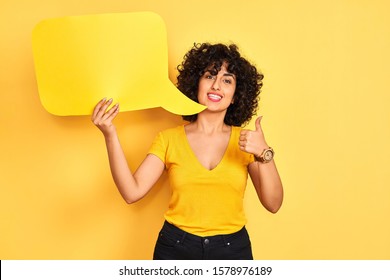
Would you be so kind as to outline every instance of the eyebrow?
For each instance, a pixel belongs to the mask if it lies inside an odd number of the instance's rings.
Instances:
[[[236,79],[235,75],[231,73],[224,73],[223,76],[230,76],[234,78],[235,79]]]
[[[227,72],[228,73],[224,73],[223,76],[230,76],[234,78],[235,80],[236,78],[235,74]],[[208,69],[204,72],[206,73],[210,73],[208,74],[215,75],[211,72],[214,72],[213,69]]]

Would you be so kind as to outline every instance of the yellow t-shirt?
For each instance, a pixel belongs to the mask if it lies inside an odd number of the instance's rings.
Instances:
[[[253,155],[241,151],[238,144],[241,129],[237,127],[232,127],[229,143],[222,160],[214,169],[208,170],[199,162],[190,146],[185,132],[184,125],[169,129],[159,133],[156,137],[149,152],[160,158],[164,163],[167,170],[172,193],[168,209],[165,214],[165,219],[170,223],[187,232],[201,236],[209,236],[221,234],[228,234],[239,231],[246,223],[246,219],[243,208],[243,199],[248,177],[247,165],[254,160]]]

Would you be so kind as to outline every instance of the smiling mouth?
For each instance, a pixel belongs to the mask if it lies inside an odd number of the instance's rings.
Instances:
[[[217,94],[212,93],[208,93],[207,95],[208,99],[214,102],[219,102],[222,98],[222,96]]]

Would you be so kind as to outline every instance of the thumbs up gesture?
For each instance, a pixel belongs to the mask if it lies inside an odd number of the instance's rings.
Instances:
[[[261,126],[261,122],[262,116],[261,116],[256,119],[255,124],[255,130],[249,130],[245,129],[241,130],[241,132],[239,140],[239,146],[241,150],[255,155],[256,156],[260,156],[264,149],[269,148],[269,147],[266,142],[264,136]]]

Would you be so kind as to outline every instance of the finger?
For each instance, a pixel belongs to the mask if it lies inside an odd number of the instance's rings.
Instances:
[[[107,109],[112,102],[114,100],[111,98],[103,104],[97,114],[97,118],[102,118],[105,113],[106,113]]]
[[[107,120],[107,121],[112,123],[115,117],[118,115],[119,111],[119,105],[118,103],[116,108]]]
[[[245,129],[242,129],[240,133],[241,136],[244,136],[248,134],[249,130]]]
[[[105,113],[102,118],[102,121],[110,120],[111,118],[111,120],[115,117],[118,112],[117,112],[119,109],[119,105],[118,103],[116,104]],[[112,115],[115,114],[115,116]]]
[[[240,150],[246,152],[246,147],[244,146],[239,146]]]
[[[257,118],[255,122],[256,131],[262,130],[261,129],[261,121],[263,116],[261,116]]]
[[[93,121],[96,118],[97,114],[101,107],[104,103],[106,100],[106,98],[104,98],[98,102],[93,111],[92,118]]]
[[[254,134],[254,131],[247,130],[249,131],[245,132],[247,133],[239,136],[241,137],[238,139],[243,140],[250,141],[252,138]]]
[[[245,140],[240,140],[238,144],[240,145],[238,146],[245,148],[247,144],[247,141]]]

